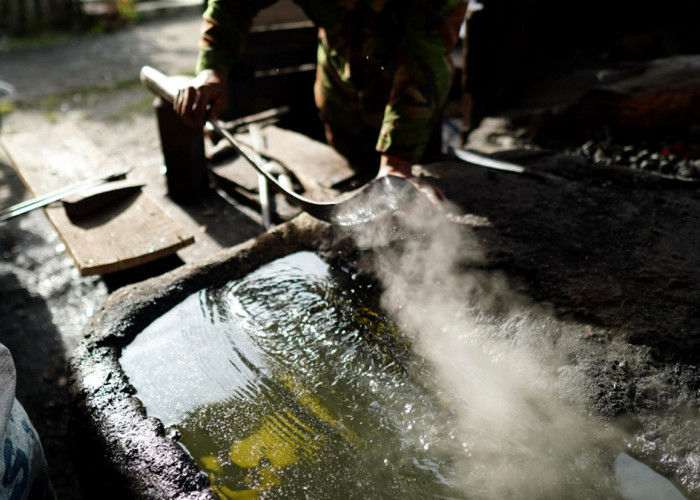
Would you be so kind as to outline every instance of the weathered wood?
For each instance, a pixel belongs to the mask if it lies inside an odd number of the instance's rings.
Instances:
[[[267,154],[278,159],[295,174],[306,191],[317,194],[320,199],[338,196],[338,192],[332,187],[354,176],[355,172],[350,166],[346,158],[341,155],[329,145],[312,139],[302,134],[274,126],[270,126],[263,129]]]
[[[24,18],[25,24],[28,30],[31,31],[35,29],[37,24],[36,19],[36,11],[35,0],[26,0],[24,3]]]
[[[39,0],[38,6],[38,13],[39,23],[45,26],[49,26],[55,17],[57,11],[60,7],[50,0]]]
[[[20,20],[20,11],[21,5],[20,0],[8,0],[8,3],[6,4],[4,12],[0,12],[0,14],[4,14],[6,18],[10,32],[14,32],[18,28]]]
[[[111,205],[90,216],[73,221],[60,203],[44,208],[48,218],[65,244],[81,275],[106,274],[144,264],[173,253],[194,242],[194,237],[175,221],[146,193],[142,191]],[[42,130],[40,138],[36,133],[25,133],[3,136],[1,142],[15,169],[31,193],[36,196],[76,181],[120,169],[74,125],[67,123]]]
[[[293,174],[302,186],[305,195],[317,201],[331,200],[341,194],[332,187],[354,176],[355,172],[349,165],[346,159],[338,153],[330,146],[293,131],[270,125],[262,129],[266,155],[277,161]],[[242,185],[246,190],[253,191],[258,181],[253,168],[238,161],[225,165],[212,167],[216,174]],[[249,134],[238,134],[239,141],[252,146]]]
[[[83,12],[81,0],[0,0],[0,19],[10,35],[25,35],[48,28],[64,28],[74,23],[76,19],[71,17]]]
[[[203,129],[187,126],[174,111],[172,104],[158,96],[154,101],[154,108],[157,119],[160,140],[166,167],[166,179],[169,197],[179,203],[186,203],[200,200],[205,194],[208,188],[208,178],[205,162],[205,151]]]

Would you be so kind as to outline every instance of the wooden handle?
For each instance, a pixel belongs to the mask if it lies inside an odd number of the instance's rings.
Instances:
[[[173,104],[179,89],[172,79],[154,68],[149,66],[143,66],[140,72],[140,79],[145,86],[154,93]]]

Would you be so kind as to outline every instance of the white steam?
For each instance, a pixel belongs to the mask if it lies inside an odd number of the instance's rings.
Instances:
[[[484,259],[473,234],[426,204],[416,203],[398,217],[400,229],[384,226],[369,235],[366,226],[356,238],[362,246],[373,248],[375,270],[385,289],[382,306],[412,338],[417,351],[435,366],[445,391],[458,403],[459,421],[454,422],[454,433],[461,441],[465,454],[457,459],[461,488],[472,498],[566,498],[607,496],[616,490],[612,465],[616,455],[622,451],[619,436],[596,419],[587,416],[583,409],[582,390],[571,385],[579,381],[574,377],[559,377],[568,362],[553,345],[579,335],[574,326],[557,321],[545,308],[532,303],[510,290],[504,278],[463,263],[480,263]]]

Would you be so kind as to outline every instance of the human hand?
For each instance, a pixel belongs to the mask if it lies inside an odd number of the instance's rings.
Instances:
[[[225,72],[207,69],[200,72],[190,83],[187,87],[179,90],[173,105],[175,111],[189,127],[203,127],[207,120],[216,120],[221,113],[227,108],[229,96],[228,91],[227,76]]]
[[[380,166],[377,178],[389,175],[405,178],[419,191],[426,195],[431,202],[437,204],[447,199],[443,192],[437,187],[412,174],[412,163],[403,159],[389,155],[381,155]]]

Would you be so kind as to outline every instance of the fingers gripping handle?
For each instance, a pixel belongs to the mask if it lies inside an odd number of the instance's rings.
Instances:
[[[170,78],[154,68],[149,66],[143,66],[140,72],[140,78],[143,84],[150,90],[157,95],[171,103],[174,103],[176,97],[179,89]]]

